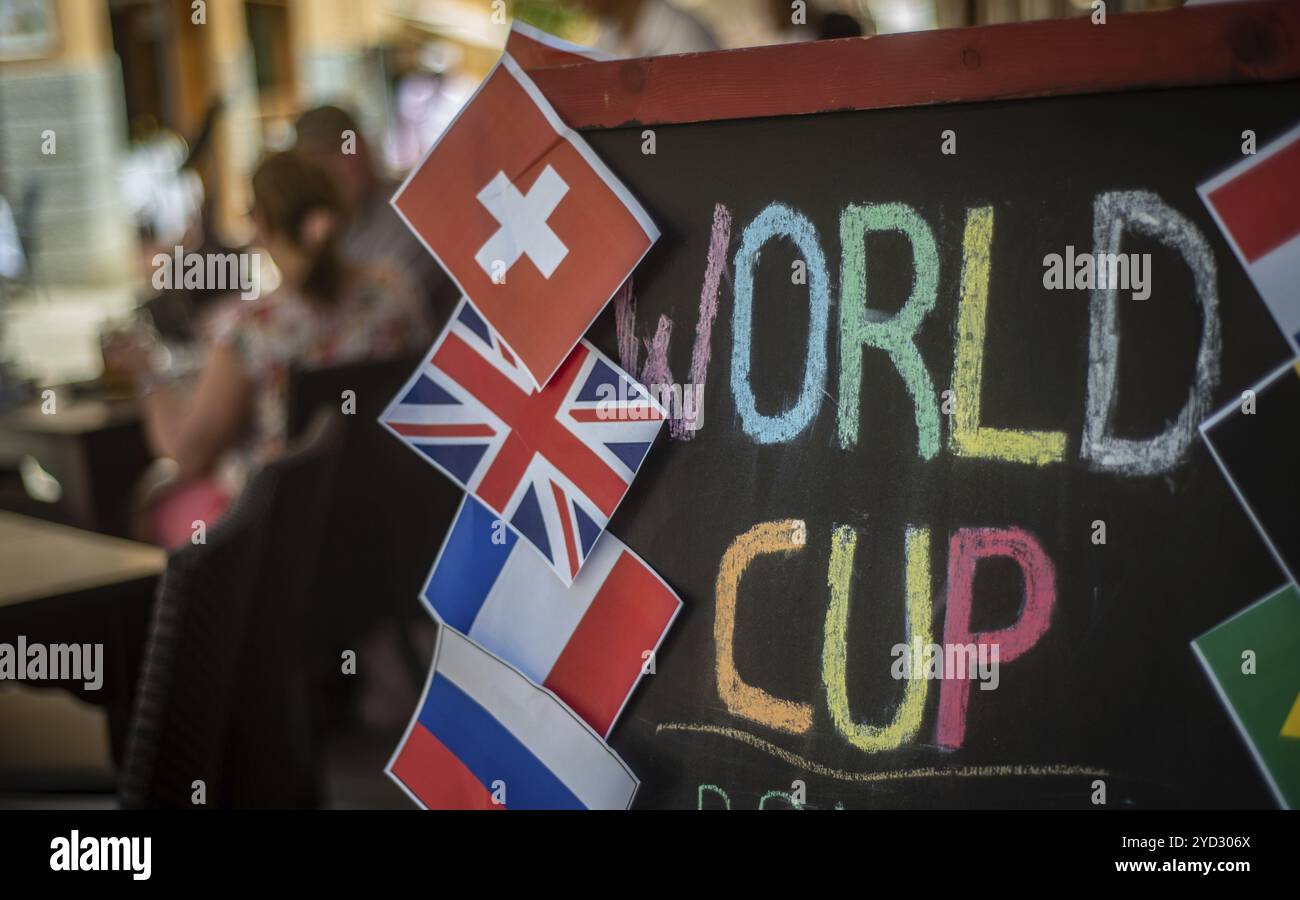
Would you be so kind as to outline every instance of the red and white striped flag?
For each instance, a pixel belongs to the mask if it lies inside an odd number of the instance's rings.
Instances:
[[[1200,194],[1281,329],[1296,351],[1300,353],[1300,125],[1198,188]]]

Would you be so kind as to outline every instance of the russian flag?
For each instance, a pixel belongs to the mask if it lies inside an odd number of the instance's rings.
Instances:
[[[1197,189],[1276,321],[1296,351],[1300,351],[1300,257],[1300,125]]]
[[[426,809],[625,809],[630,807],[640,782],[620,757],[585,723],[559,699],[460,634],[440,627],[430,675],[417,713],[385,770],[413,800]]]
[[[424,588],[423,599],[440,622],[465,635],[559,697],[603,737],[608,735],[642,674],[648,654],[656,651],[682,605],[672,589],[633,552],[608,532],[600,536],[571,587],[566,587],[536,553],[518,543],[518,536],[473,495],[466,495]]]

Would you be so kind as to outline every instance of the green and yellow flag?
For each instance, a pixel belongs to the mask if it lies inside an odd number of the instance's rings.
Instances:
[[[1286,808],[1300,808],[1300,591],[1289,583],[1224,622],[1192,642],[1195,651],[1265,775],[1280,804]]]

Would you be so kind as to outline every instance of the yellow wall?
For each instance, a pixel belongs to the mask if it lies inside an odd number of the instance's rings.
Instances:
[[[247,34],[243,0],[208,0],[208,15],[206,29],[206,53],[209,69],[207,76],[213,88],[219,88],[227,102],[226,112],[216,133],[217,195],[220,205],[216,212],[216,221],[226,239],[234,242],[249,237],[245,214],[250,202],[249,176],[261,148],[257,133],[255,97],[250,92],[252,58]]]
[[[379,3],[351,0],[296,0],[289,4],[290,31],[296,49],[337,50],[370,46],[377,42],[383,31],[386,12]]]
[[[99,62],[113,52],[107,3],[89,3],[85,0],[54,0],[56,34],[52,53],[40,58],[7,62],[3,64],[33,69],[54,65],[63,66]]]

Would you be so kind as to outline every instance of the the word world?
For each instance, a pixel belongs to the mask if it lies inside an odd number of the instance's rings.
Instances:
[[[808,430],[828,396],[836,403],[838,445],[846,450],[856,447],[864,417],[862,391],[864,353],[885,353],[912,400],[918,457],[932,460],[941,450],[941,396],[950,391],[954,397],[946,443],[951,454],[1041,467],[1065,460],[1067,433],[992,426],[982,423],[981,406],[990,279],[996,216],[992,205],[966,209],[959,270],[959,302],[952,367],[946,390],[938,385],[914,341],[936,306],[941,274],[937,240],[929,223],[907,203],[848,204],[841,212],[838,315],[840,372],[837,392],[827,390],[832,299],[829,267],[816,226],[801,212],[779,202],[769,204],[745,226],[735,253],[730,385],[743,431],[757,444],[790,442]],[[1221,345],[1215,258],[1209,243],[1196,225],[1149,190],[1102,192],[1093,201],[1091,265],[1061,262],[1076,284],[1089,289],[1089,333],[1084,425],[1077,452],[1093,469],[1133,476],[1163,475],[1178,466],[1195,441],[1198,423],[1208,414],[1218,382]],[[1188,299],[1201,322],[1193,373],[1182,408],[1167,412],[1165,430],[1147,437],[1121,437],[1112,429],[1120,391],[1120,281],[1145,298],[1150,289],[1150,264],[1143,254],[1137,262],[1120,251],[1126,236],[1138,235],[1172,249],[1192,273]],[[808,325],[801,384],[793,402],[780,411],[763,413],[750,383],[756,273],[763,248],[777,239],[795,244],[808,292]],[[713,327],[732,229],[731,210],[715,205],[690,366],[690,383],[706,384]],[[635,335],[635,301],[627,289],[614,298],[620,361],[644,383],[674,381],[667,359],[674,322],[662,314],[650,338]],[[912,286],[907,300],[893,314],[868,306],[871,285],[866,266],[866,244],[873,236],[891,233],[905,237],[912,249]],[[695,432],[674,426],[673,439],[689,440]],[[641,365],[642,343],[649,354]]]
[[[827,342],[831,304],[827,264],[814,224],[795,209],[773,202],[744,229],[736,256],[731,385],[743,430],[758,443],[778,443],[793,440],[810,426],[825,397],[828,365]],[[887,354],[912,399],[919,457],[931,460],[940,448],[940,407],[934,380],[915,343],[915,336],[936,304],[940,267],[934,231],[914,208],[904,203],[846,205],[840,217],[839,339],[838,436],[842,448],[855,447],[860,429],[863,353],[873,350]],[[1163,432],[1148,438],[1119,437],[1111,430],[1117,401],[1120,342],[1117,290],[1113,284],[1091,290],[1086,418],[1079,454],[1095,469],[1142,475],[1165,473],[1178,465],[1196,438],[1197,426],[1209,409],[1219,373],[1220,340],[1214,255],[1203,234],[1185,217],[1147,190],[1101,193],[1094,202],[1094,254],[1117,255],[1124,234],[1137,233],[1176,250],[1192,273],[1192,300],[1200,307],[1202,326],[1194,377],[1184,404]],[[959,306],[951,385],[957,399],[948,444],[955,455],[1043,466],[1064,459],[1065,433],[988,427],[981,423],[980,402],[995,216],[992,206],[968,208],[964,227]],[[751,342],[754,318],[754,276],[763,246],[780,237],[793,242],[808,270],[809,319],[802,385],[794,403],[779,413],[762,413],[751,386]],[[890,316],[868,306],[869,280],[866,268],[866,242],[873,234],[894,232],[909,240],[913,253],[912,290],[906,302]]]

